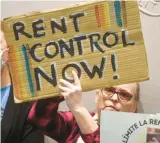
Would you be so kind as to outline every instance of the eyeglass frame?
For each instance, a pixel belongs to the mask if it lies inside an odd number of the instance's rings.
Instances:
[[[108,99],[111,99],[115,93],[116,95],[117,93],[118,101],[125,102],[129,102],[134,96],[134,95],[129,93],[126,91],[124,91],[128,93],[126,94],[130,96],[129,100],[122,100],[120,97],[119,93],[122,93],[118,91],[113,90],[115,91],[109,91],[112,92],[112,93],[113,94],[108,96],[108,94],[104,93],[104,88],[101,88],[101,90],[102,94],[106,96],[107,95]],[[108,89],[111,89],[109,88],[105,87]],[[107,93],[107,90],[106,91]],[[125,94],[125,93],[124,92],[124,94]]]

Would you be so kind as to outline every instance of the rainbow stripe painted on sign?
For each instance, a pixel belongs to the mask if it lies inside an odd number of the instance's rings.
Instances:
[[[17,89],[17,92],[15,93],[16,95],[18,91],[18,93],[21,98],[22,96],[23,98],[23,96],[25,93],[25,88],[23,84],[22,74],[23,66],[19,66],[22,65],[24,65],[18,60],[20,55],[19,52],[17,52],[15,48],[13,48],[10,44],[9,49],[10,49],[9,52],[12,53],[9,59],[10,59],[10,68],[13,68],[15,70],[16,76],[15,80],[12,80],[14,87],[15,85]],[[19,62],[12,62],[14,61],[19,61]]]
[[[99,27],[104,27],[108,28],[112,25],[110,24],[115,22],[110,21],[114,18],[112,16],[113,14],[110,14],[114,12],[115,18],[116,16],[116,20],[117,26],[121,27],[123,26],[123,22],[122,15],[121,5],[120,1],[116,1],[115,0],[114,5],[111,3],[107,3],[103,4],[95,5],[95,13],[98,26]],[[112,19],[110,19],[111,17]],[[113,10],[114,8],[114,11]]]

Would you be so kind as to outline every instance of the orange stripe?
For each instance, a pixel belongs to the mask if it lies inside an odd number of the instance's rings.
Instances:
[[[104,10],[104,6],[105,5],[101,4],[97,7],[99,7],[99,11],[100,23],[103,28],[105,25],[105,17],[104,13],[105,15]]]
[[[100,19],[99,14],[98,5],[95,5],[95,10],[96,18],[98,26],[99,27],[101,27]]]

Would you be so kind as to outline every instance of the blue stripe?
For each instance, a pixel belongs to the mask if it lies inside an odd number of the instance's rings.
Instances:
[[[121,14],[121,10],[120,1],[115,1],[114,4],[116,16],[116,20],[119,27],[122,27],[122,23]]]
[[[30,89],[30,92],[33,94],[31,95],[36,95],[33,93],[35,93],[33,85],[31,76],[29,63],[27,51],[26,47],[23,45],[22,44],[22,49],[24,56],[25,62],[27,73],[28,80]]]

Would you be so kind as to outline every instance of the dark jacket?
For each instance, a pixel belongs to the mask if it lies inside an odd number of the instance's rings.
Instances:
[[[29,102],[17,104],[14,103],[13,92],[13,88],[11,85],[10,94],[6,105],[1,123],[1,143],[44,143],[44,135],[43,135],[30,125],[26,120],[30,109],[31,109],[33,102]]]

